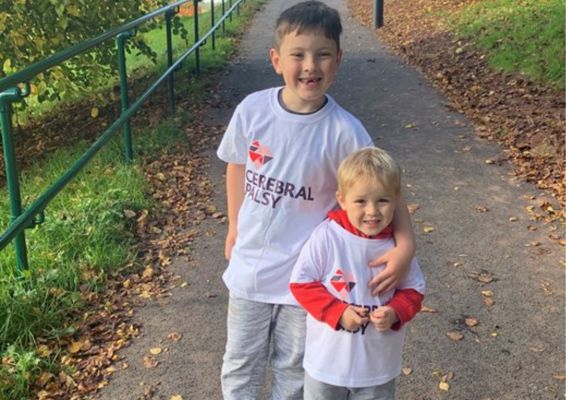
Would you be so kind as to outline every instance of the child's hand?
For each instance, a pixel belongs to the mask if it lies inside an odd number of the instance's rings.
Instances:
[[[351,306],[350,304],[346,309],[342,315],[339,322],[341,326],[345,329],[350,331],[354,331],[358,329],[362,325],[369,321],[368,314],[368,310],[363,307]]]
[[[232,248],[234,247],[236,240],[236,236],[237,236],[236,232],[232,232],[229,228],[225,241],[225,256],[226,260],[230,260],[231,256]]]
[[[381,293],[394,289],[399,286],[400,282],[405,275],[409,267],[412,256],[409,259],[404,252],[400,248],[396,247],[387,252],[377,259],[370,262],[369,267],[376,267],[384,264],[386,265],[385,269],[371,279],[368,285],[373,296],[376,296]]]
[[[399,321],[398,317],[396,313],[393,308],[387,306],[383,306],[374,310],[370,315],[371,321],[377,330],[381,332],[386,331],[390,329],[392,325]]]

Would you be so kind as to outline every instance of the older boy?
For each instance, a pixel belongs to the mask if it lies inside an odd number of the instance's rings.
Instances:
[[[285,10],[277,21],[274,47],[270,52],[273,68],[284,80],[285,86],[252,93],[237,106],[218,151],[218,156],[228,163],[226,176],[229,226],[226,239],[225,254],[230,263],[223,277],[230,292],[227,323],[228,335],[222,370],[222,391],[225,399],[257,399],[262,389],[272,341],[271,362],[273,374],[272,395],[274,399],[302,399],[305,313],[296,303],[288,288],[290,274],[301,248],[314,228],[324,219],[327,211],[335,206],[336,170],[339,162],[351,152],[372,144],[371,139],[361,123],[326,94],[338,70],[342,57],[339,40],[342,29],[338,12],[318,1],[306,1]],[[395,237],[398,246],[379,261],[387,264],[389,280],[395,283],[403,276],[414,250],[414,241],[407,208],[401,205],[395,213]]]
[[[400,192],[400,168],[386,152],[377,148],[366,148],[350,155],[340,165],[338,172],[338,189],[336,196],[341,209],[329,213],[329,218],[316,228],[302,250],[291,276],[291,290],[296,299],[308,312],[304,366],[306,373],[304,390],[305,400],[354,399],[394,400],[394,379],[401,371],[401,356],[404,334],[403,324],[409,321],[420,309],[425,287],[424,279],[417,261],[413,259],[407,274],[400,282],[397,291],[390,290],[374,297],[365,283],[372,279],[372,270],[367,268],[367,263],[394,247],[392,223]],[[368,329],[371,321],[376,329]]]

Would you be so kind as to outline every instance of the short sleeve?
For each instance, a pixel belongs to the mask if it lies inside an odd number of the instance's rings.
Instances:
[[[220,144],[217,151],[217,156],[222,160],[229,163],[240,164],[245,164],[247,157],[247,148],[245,116],[243,114],[242,102],[236,109],[233,114],[226,131]]]

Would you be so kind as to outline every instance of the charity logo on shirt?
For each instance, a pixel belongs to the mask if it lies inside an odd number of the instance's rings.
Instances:
[[[372,312],[379,307],[376,305],[364,305],[352,303],[348,301],[348,296],[357,283],[356,277],[340,268],[336,268],[329,282],[330,284],[335,290],[343,301],[348,302],[350,305],[358,307],[362,307],[366,309],[368,313]],[[360,333],[361,335],[365,335],[367,327],[371,324],[369,320],[355,330],[351,331],[339,326],[337,330],[342,330],[351,334],[355,334]]]
[[[262,166],[273,159],[272,154],[270,150],[267,146],[261,144],[258,140],[254,140],[250,146],[248,154],[250,158],[256,169]]]
[[[356,283],[355,277],[351,276],[350,274],[346,274],[338,267],[334,273],[334,274],[330,280],[330,282],[333,287],[339,294],[342,300],[346,300],[350,291],[355,287]]]
[[[263,174],[257,171],[267,163],[274,159],[272,152],[266,145],[261,144],[259,140],[253,140],[249,148],[248,155],[256,170],[248,169],[245,172],[245,188],[246,196],[255,202],[261,205],[276,208],[283,197],[285,197],[296,200],[313,201],[314,199],[311,187],[299,185],[280,179]]]

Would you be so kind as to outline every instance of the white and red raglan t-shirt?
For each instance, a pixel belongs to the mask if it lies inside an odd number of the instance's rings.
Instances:
[[[331,310],[337,306],[331,302],[322,302],[318,321],[309,313],[307,319],[307,331],[305,353],[303,365],[308,374],[319,381],[338,386],[355,387],[365,387],[383,384],[395,378],[401,371],[404,325],[397,330],[377,331],[370,322],[353,332],[346,331],[338,325],[333,325],[325,315],[337,314]],[[394,294],[393,290],[376,297],[372,296],[367,284],[374,275],[379,273],[383,268],[368,268],[369,263],[395,246],[393,238],[381,239],[370,239],[361,237],[348,231],[332,220],[325,220],[313,233],[302,250],[293,271],[290,282],[294,293],[298,291],[302,297],[309,290],[300,290],[321,282],[326,290],[342,302],[366,307],[370,310],[389,303]],[[408,272],[397,289],[411,289],[424,295],[425,287],[424,278],[416,259],[413,259]],[[314,302],[307,309],[317,302],[318,290],[313,290],[313,300],[302,298],[300,302]]]
[[[302,247],[312,232],[324,219],[328,210],[336,206],[336,171],[340,161],[352,152],[364,147],[373,146],[372,141],[361,122],[341,107],[328,95],[326,104],[315,113],[304,115],[288,112],[278,102],[278,93],[281,88],[272,88],[251,94],[237,106],[217,152],[218,157],[228,163],[245,164],[245,197],[238,216],[237,238],[228,267],[223,276],[224,281],[232,294],[250,300],[278,304],[297,304],[288,287],[291,272]]]

